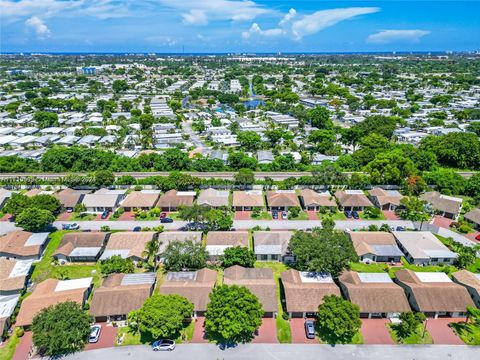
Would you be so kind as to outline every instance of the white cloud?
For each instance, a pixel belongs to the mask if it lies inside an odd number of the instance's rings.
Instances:
[[[381,10],[376,7],[353,7],[351,8],[343,8],[324,10],[318,11],[312,14],[305,16],[301,19],[293,22],[292,27],[292,33],[295,39],[300,40],[302,37],[316,33],[319,31],[345,20],[351,19],[360,15],[375,13]]]
[[[35,16],[31,17],[25,21],[25,25],[29,27],[33,28],[39,38],[44,38],[48,37],[52,34],[51,33],[48,27],[44,22],[43,20]]]
[[[206,14],[203,10],[194,9],[190,11],[190,12],[182,14],[182,16],[184,23],[194,25],[204,25],[208,23],[208,19]]]
[[[147,41],[153,44],[163,46],[173,46],[177,44],[178,43],[176,38],[173,38],[169,36],[163,35],[157,35],[155,36],[151,36],[144,39]]]
[[[275,28],[264,30],[263,31],[257,23],[253,23],[249,29],[250,30],[242,32],[242,38],[245,40],[249,39],[252,35],[257,35],[267,37],[274,37],[286,34],[284,30],[280,28]]]
[[[410,30],[384,30],[374,34],[369,35],[366,41],[370,43],[385,44],[395,42],[405,42],[418,43],[422,37],[427,35],[432,32],[425,30],[414,29]]]
[[[280,26],[283,26],[290,22],[297,14],[296,10],[292,8],[291,8],[287,14],[283,17],[279,23]]]

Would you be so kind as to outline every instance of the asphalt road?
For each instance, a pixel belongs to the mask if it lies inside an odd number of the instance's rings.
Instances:
[[[334,346],[326,345],[317,345],[247,344],[223,350],[213,344],[188,344],[179,346],[172,352],[154,352],[147,346],[132,346],[108,348],[78,353],[64,357],[69,360],[139,359],[146,360],[152,359],[199,360],[226,359],[277,360],[289,360],[294,359],[311,360],[353,360],[384,360],[388,359],[399,360],[441,360],[446,359],[453,360],[471,360],[480,357],[480,348],[471,346],[425,345],[338,345]]]

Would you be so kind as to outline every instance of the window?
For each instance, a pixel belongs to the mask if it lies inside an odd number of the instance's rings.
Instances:
[[[268,255],[262,254],[261,256],[261,260],[268,260]]]

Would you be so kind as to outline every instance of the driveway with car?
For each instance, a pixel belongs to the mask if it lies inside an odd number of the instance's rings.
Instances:
[[[108,323],[98,323],[95,325],[101,325],[101,330],[100,335],[98,341],[95,343],[88,343],[85,348],[85,350],[91,350],[111,347],[115,345],[115,341],[117,336],[118,328],[106,324]]]
[[[305,328],[304,326],[306,319],[300,318],[291,318],[289,322],[290,322],[290,326],[292,339],[292,343],[295,344],[318,344],[318,340],[316,339],[308,339],[306,336]]]

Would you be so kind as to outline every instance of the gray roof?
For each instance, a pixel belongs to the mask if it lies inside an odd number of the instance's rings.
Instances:
[[[71,257],[96,257],[101,250],[101,247],[78,247],[73,249],[71,253],[68,255]]]
[[[146,272],[148,273],[129,274],[125,274],[122,279],[121,283],[122,287],[124,285],[137,285],[150,284],[154,284],[156,279],[156,273],[152,272]]]
[[[375,251],[375,255],[380,256],[400,256],[400,257],[404,255],[398,247],[399,246],[393,245],[370,245],[373,249]]]

